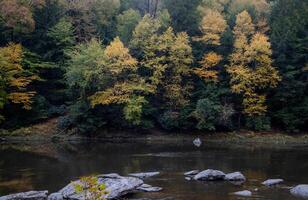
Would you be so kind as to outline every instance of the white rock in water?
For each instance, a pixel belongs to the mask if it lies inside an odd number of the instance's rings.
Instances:
[[[225,172],[224,174],[222,171],[210,169],[206,169],[208,170],[205,170],[199,173],[194,176],[194,180],[198,180],[211,181],[220,180],[224,180],[225,176]]]
[[[0,197],[0,200],[45,200],[47,199],[48,191],[31,191],[27,192],[14,194],[9,195]]]
[[[273,186],[281,183],[285,180],[281,179],[269,179],[261,183],[264,185],[267,186]]]
[[[240,172],[235,172],[227,174],[226,173],[225,180],[232,181],[241,181],[241,182],[246,180],[245,176]]]
[[[245,191],[241,191],[233,193],[235,195],[239,196],[248,197],[252,196],[252,192],[247,190],[243,190]]]
[[[308,199],[308,184],[301,184],[303,185],[298,185],[290,190],[291,194],[297,197],[306,198]]]
[[[144,183],[141,179],[133,177],[123,177],[117,174],[108,174],[104,175],[99,175],[98,178],[98,184],[103,184],[106,186],[106,190],[108,193],[102,198],[111,199],[120,198],[120,197],[129,193],[131,193],[135,192],[137,188],[141,186]],[[56,193],[51,194],[48,198],[48,200],[85,200],[85,199],[84,195],[76,192],[75,189],[75,185],[81,183],[79,179],[69,184],[58,192]]]
[[[192,171],[185,172],[184,175],[187,176],[193,176],[199,173],[201,171],[197,170],[190,170]]]
[[[161,173],[159,172],[146,172],[144,173],[130,173],[129,176],[131,176],[139,178],[146,178],[158,175]]]
[[[194,138],[193,144],[198,147],[200,147],[202,144],[202,142],[200,138],[196,138],[195,140]]]
[[[158,192],[162,190],[162,188],[160,187],[154,187],[150,185],[146,184],[143,184],[136,189],[142,191],[147,192]]]

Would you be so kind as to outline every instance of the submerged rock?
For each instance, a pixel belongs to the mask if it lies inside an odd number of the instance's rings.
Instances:
[[[297,197],[306,198],[308,199],[308,184],[301,184],[303,185],[298,185],[290,190],[291,194]]]
[[[225,172],[224,174],[222,171],[210,169],[206,169],[208,170],[205,170],[199,173],[194,176],[194,180],[212,181],[219,180],[224,180],[225,176]]]
[[[47,199],[48,191],[28,191],[30,192],[19,193],[5,196],[1,197],[0,196],[0,200],[45,200]]]
[[[108,174],[104,175],[99,175],[98,178],[98,184],[104,184],[106,187],[106,191],[108,192],[103,198],[109,199],[113,199],[118,198],[129,193],[132,193],[136,191],[138,187],[139,187],[144,183],[141,179],[133,177],[123,177],[117,174]],[[56,193],[51,194],[48,198],[48,200],[85,200],[83,194],[77,193],[75,190],[75,185],[81,183],[79,179],[69,184],[58,192]]]
[[[196,138],[195,140],[194,138],[193,144],[198,147],[200,147],[202,144],[202,142],[200,138]]]
[[[199,173],[201,171],[197,170],[192,170],[190,171],[186,172],[185,171],[184,176],[193,176]]]
[[[138,178],[143,178],[141,179],[146,178],[158,175],[161,173],[159,172],[146,172],[142,173],[130,173],[129,176],[137,177]]]
[[[234,173],[230,173],[225,175],[225,180],[236,182],[242,182],[246,180],[245,176],[240,172],[232,172]]]
[[[252,196],[252,192],[248,190],[243,190],[245,191],[239,191],[232,194],[239,196],[248,197]]]
[[[267,186],[274,186],[279,184],[283,182],[285,180],[281,179],[269,179],[261,183],[264,185]]]
[[[150,185],[146,184],[143,184],[136,189],[142,191],[147,192],[158,192],[162,190],[162,188],[160,187],[154,187]]]
[[[245,181],[229,181],[230,183],[234,185],[239,186],[245,183]]]

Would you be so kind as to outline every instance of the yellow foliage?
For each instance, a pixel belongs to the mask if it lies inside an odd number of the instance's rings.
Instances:
[[[201,67],[207,68],[211,68],[218,65],[221,60],[222,60],[222,56],[214,52],[210,52],[210,53],[205,54],[201,62],[199,63],[203,66]]]
[[[24,109],[31,109],[32,99],[35,95],[35,91],[27,91],[27,87],[33,80],[37,79],[37,76],[29,76],[25,75],[24,70],[21,64],[23,54],[22,50],[22,46],[20,44],[16,44],[10,43],[9,45],[0,49],[0,73],[3,80],[1,81],[2,87],[0,90],[5,90],[3,91],[7,94],[6,98],[12,102],[18,104],[22,104]]]
[[[106,66],[111,74],[114,81],[109,87],[97,92],[89,98],[93,107],[99,104],[103,105],[118,104],[127,104],[135,93],[147,93],[152,91],[152,88],[142,79],[138,76],[136,72],[137,68],[137,60],[132,57],[129,53],[129,50],[123,44],[117,36],[104,51],[106,62]]]
[[[77,194],[82,194],[84,199],[87,200],[106,200],[106,198],[105,198],[109,192],[109,191],[106,190],[106,186],[104,184],[100,184],[98,178],[94,176],[90,176],[86,177],[81,177],[79,182],[73,184],[75,190]]]
[[[217,81],[218,79],[218,71],[214,69],[220,63],[222,59],[222,56],[214,52],[209,52],[202,57],[204,58],[200,61],[201,67],[202,68],[196,68],[194,71],[199,77],[206,81]]]
[[[237,37],[241,36],[239,35],[244,35],[244,36],[248,37],[254,34],[255,31],[255,27],[252,21],[251,17],[247,11],[245,9],[244,11],[238,14],[236,18],[236,24],[233,30],[233,34]]]
[[[266,112],[267,108],[265,104],[266,97],[265,92],[266,89],[276,87],[280,79],[278,72],[272,65],[272,58],[271,60],[272,53],[271,46],[267,36],[261,33],[254,34],[254,28],[249,15],[245,10],[237,16],[236,25],[233,32],[235,36],[234,51],[230,56],[230,64],[227,69],[227,71],[231,77],[230,81],[232,92],[239,94],[243,94],[243,101],[244,113],[250,116],[255,115],[262,115]],[[252,34],[252,37],[249,41],[249,39]]]
[[[245,95],[244,94],[243,105],[244,109],[243,112],[249,116],[262,115],[267,112],[267,107],[265,104],[266,96],[264,95],[260,95],[252,93],[253,94]]]
[[[19,103],[23,104],[23,108],[27,110],[31,110],[32,106],[31,108],[32,101],[33,103],[32,99],[35,95],[37,93],[33,92],[13,92],[8,95],[8,99],[9,99],[14,103],[19,104]]]
[[[227,27],[227,24],[225,19],[224,18],[218,11],[214,10],[209,10],[203,18],[200,25],[200,29],[203,35],[201,37],[193,38],[197,41],[201,41],[207,44],[216,45],[220,45],[220,42],[221,36],[225,31]]]
[[[128,102],[133,94],[138,92],[139,93],[149,93],[153,92],[153,88],[152,87],[141,80],[138,81],[140,82],[128,82],[116,83],[114,86],[107,89],[103,91],[98,92],[92,96],[90,98],[92,106],[94,106],[100,104],[104,105],[117,104],[124,104]]]
[[[132,57],[129,53],[129,49],[124,47],[124,44],[120,41],[119,37],[116,37],[110,44],[110,45],[106,47],[105,51],[105,55],[108,63],[107,66],[114,75],[115,75],[119,74],[125,70],[130,70],[135,71],[137,68],[137,60]]]

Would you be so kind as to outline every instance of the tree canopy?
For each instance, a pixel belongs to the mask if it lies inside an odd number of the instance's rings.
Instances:
[[[57,116],[60,129],[92,133],[103,128],[149,128],[156,127],[168,130],[215,130],[226,131],[244,128],[255,130],[267,130],[273,127],[295,132],[307,130],[306,124],[308,119],[307,76],[308,69],[307,54],[307,2],[299,0],[176,0],[0,0],[0,110],[1,128],[13,128],[37,122]]]

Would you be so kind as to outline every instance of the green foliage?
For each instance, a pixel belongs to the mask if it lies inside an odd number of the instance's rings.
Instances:
[[[308,16],[307,14],[308,6],[307,2],[303,1],[278,0],[274,6],[271,15],[271,25],[272,29],[271,36],[271,40],[273,45],[274,55],[276,59],[274,64],[279,70],[282,77],[282,80],[278,87],[274,92],[274,96],[270,100],[271,110],[273,113],[273,122],[280,126],[281,126],[290,131],[297,131],[303,128],[308,121],[307,108],[307,75],[308,71],[306,70],[308,61],[307,50],[307,43],[308,39],[307,34]]]
[[[178,129],[180,125],[180,124],[179,120],[180,116],[179,112],[169,111],[165,111],[167,112],[164,112],[162,116],[161,116],[159,121],[161,125],[164,129],[169,130]]]
[[[141,123],[142,116],[143,110],[143,105],[148,103],[143,96],[133,96],[128,102],[126,106],[124,107],[124,111],[125,119],[132,123],[134,125],[140,125]]]
[[[197,128],[199,129],[203,129],[213,131],[216,129],[215,126],[215,124],[217,120],[218,117],[219,119],[219,114],[221,111],[221,106],[215,102],[207,98],[203,99],[198,100],[195,111],[191,114],[198,120]]]
[[[268,117],[264,116],[259,116],[255,117],[247,117],[246,121],[246,125],[249,129],[257,131],[266,131],[270,130],[271,126],[270,119]]]
[[[199,6],[200,0],[189,0],[191,1],[183,0],[177,0],[176,3],[172,0],[163,0],[163,3],[166,8],[170,14],[172,21],[172,26],[175,30],[177,32],[184,32],[184,31],[190,34],[191,35],[195,35],[198,31],[199,17],[197,13],[197,7]]]
[[[138,23],[141,19],[141,16],[138,11],[131,9],[124,11],[123,13],[117,16],[117,34],[125,44],[129,44],[128,43],[132,37],[133,31]]]
[[[71,23],[67,19],[63,18],[57,23],[57,24],[50,28],[48,32],[47,31],[47,36],[51,38],[52,39],[52,43],[55,47],[48,52],[48,57],[56,61],[63,60],[65,55],[65,52],[69,51],[74,45],[75,44],[75,40],[73,31],[73,27]]]
[[[105,57],[104,50],[99,40],[93,39],[87,43],[81,44],[77,46],[75,50],[71,52],[69,56],[71,57],[68,68],[67,67],[66,77],[68,85],[77,96],[83,98],[87,98],[91,94],[92,94],[99,89],[104,87],[109,82],[110,78],[105,72]]]

